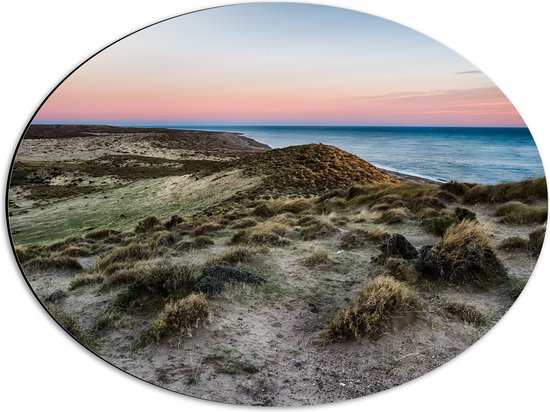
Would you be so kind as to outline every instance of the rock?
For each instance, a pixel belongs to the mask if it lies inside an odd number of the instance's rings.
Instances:
[[[415,247],[401,234],[393,234],[387,241],[380,246],[381,252],[387,255],[398,256],[408,260],[415,259],[417,258],[419,254]]]

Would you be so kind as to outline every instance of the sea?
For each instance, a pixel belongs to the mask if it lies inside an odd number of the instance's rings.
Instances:
[[[486,183],[496,183],[544,176],[543,165],[535,143],[528,128],[467,127],[422,127],[296,126],[163,126],[157,125],[154,127],[166,127],[176,129],[188,129],[237,132],[275,148],[314,143],[321,143],[335,146],[354,154],[375,165],[385,169],[441,181],[456,181]]]

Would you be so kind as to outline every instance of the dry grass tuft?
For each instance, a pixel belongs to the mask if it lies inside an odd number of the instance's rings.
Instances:
[[[408,218],[409,214],[408,209],[404,208],[393,208],[385,211],[383,213],[376,221],[378,223],[394,224],[399,223],[403,223]]]
[[[120,234],[121,232],[116,230],[110,229],[99,229],[97,230],[91,231],[85,234],[84,237],[86,239],[98,240],[102,240],[111,237],[111,236]]]
[[[206,222],[195,228],[191,233],[194,236],[199,236],[212,233],[220,230],[224,228],[225,227],[221,224],[213,222]]]
[[[71,257],[65,256],[40,256],[32,259],[28,261],[24,264],[24,269],[32,271],[48,271],[52,270],[61,271],[79,271],[83,269],[79,261]]]
[[[402,281],[411,282],[415,282],[419,279],[419,274],[415,267],[415,265],[410,261],[400,257],[388,256],[385,260],[382,270],[383,274],[391,276],[396,279]]]
[[[259,249],[255,249],[242,247],[237,247],[227,251],[220,255],[215,257],[207,262],[205,266],[213,266],[219,264],[226,264],[233,265],[247,263],[253,260],[254,258],[260,251]]]
[[[116,307],[125,308],[144,297],[153,298],[164,298],[172,296],[181,296],[189,293],[193,291],[196,285],[198,268],[191,266],[178,265],[159,260],[145,262],[134,269],[136,278],[134,282],[125,290],[118,295],[115,304]]]
[[[82,257],[89,256],[93,253],[92,252],[88,247],[84,246],[80,246],[70,245],[65,248],[61,253],[61,254],[65,256],[76,257]]]
[[[299,229],[298,234],[299,238],[303,240],[312,240],[330,237],[338,231],[333,225],[327,222],[319,221],[315,221],[308,225]]]
[[[542,249],[545,237],[546,226],[540,226],[529,234],[529,239],[528,248],[531,253],[535,256],[539,256]]]
[[[157,217],[153,216],[149,216],[139,221],[135,229],[135,233],[144,233],[151,232],[164,229],[164,228],[161,222]]]
[[[367,246],[371,240],[371,233],[365,230],[361,229],[353,229],[344,234],[341,239],[340,248],[345,250],[349,250],[358,248],[362,248]]]
[[[133,242],[125,246],[118,248],[114,250],[110,253],[104,256],[97,262],[96,267],[100,271],[106,268],[115,263],[130,262],[135,262],[139,260],[147,259],[151,256],[151,252],[149,248],[138,243]]]
[[[501,203],[514,200],[528,203],[537,200],[547,200],[547,187],[545,177],[529,179],[519,182],[502,183],[494,185],[475,185],[468,190],[464,195],[464,201],[471,204],[480,203]]]
[[[486,314],[479,309],[472,305],[463,302],[457,301],[448,301],[443,304],[443,307],[448,313],[462,321],[465,322],[480,326],[484,325],[488,322],[488,318]]]
[[[140,337],[140,346],[146,345],[152,342],[156,342],[167,336],[174,334],[184,335],[184,331],[191,337],[191,330],[198,327],[200,321],[205,321],[208,317],[208,303],[205,297],[200,294],[192,294],[170,303],[166,304],[148,330],[145,331]]]
[[[236,232],[233,236],[231,240],[232,243],[245,243],[259,245],[281,246],[289,243],[285,236],[290,232],[290,227],[279,223],[274,222],[267,220],[269,221],[262,222],[253,227]]]
[[[18,259],[21,264],[22,264],[30,260],[34,257],[34,255],[28,248],[19,246],[15,246],[15,252]]]
[[[70,283],[68,289],[71,291],[88,285],[95,284],[99,284],[103,283],[104,279],[103,275],[95,274],[87,274],[75,277]]]
[[[376,339],[384,332],[393,328],[398,317],[402,321],[411,321],[420,307],[420,300],[407,285],[388,276],[380,276],[371,280],[357,295],[353,303],[339,312],[330,323],[322,335],[324,343],[330,343],[350,339],[360,339],[363,335]]]
[[[450,227],[446,232],[442,240],[434,248],[426,247],[421,249],[420,258],[417,267],[422,274],[433,278],[445,280],[453,283],[468,284],[474,284],[479,286],[504,282],[507,278],[506,270],[496,256],[490,245],[489,236],[482,225],[477,222],[465,220]]]
[[[497,207],[495,215],[501,217],[501,222],[512,224],[520,224],[543,223],[547,220],[548,209],[544,207],[539,207],[529,206],[517,201],[510,201]]]
[[[527,249],[528,245],[528,241],[520,237],[516,236],[512,236],[505,239],[497,246],[498,249],[506,251],[525,250]]]
[[[232,222],[234,223],[230,226],[234,229],[244,229],[249,228],[254,226],[258,223],[255,219],[251,218],[242,218]]]
[[[309,256],[302,260],[303,265],[307,267],[314,267],[328,265],[334,263],[329,257],[327,252],[323,250],[319,250],[314,252]]]

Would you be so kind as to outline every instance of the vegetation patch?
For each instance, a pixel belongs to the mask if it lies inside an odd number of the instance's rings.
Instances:
[[[312,240],[330,237],[339,231],[331,224],[327,222],[320,221],[316,221],[311,223],[307,226],[303,227],[298,231],[298,235],[300,239],[305,240]]]
[[[207,263],[207,266],[213,266],[219,264],[224,264],[233,265],[251,262],[255,256],[259,253],[259,249],[255,249],[242,247],[235,247],[212,259]]]
[[[545,237],[546,226],[540,226],[532,232],[529,235],[528,250],[535,256],[539,256],[542,249]]]
[[[304,258],[302,262],[304,266],[309,267],[314,267],[328,265],[334,263],[329,257],[327,252],[323,250],[319,250],[314,252],[310,255],[308,257]]]
[[[547,187],[545,177],[528,179],[518,182],[510,182],[491,185],[481,185],[477,184],[471,187],[464,195],[464,201],[471,204],[480,203],[502,203],[510,201],[519,201],[529,203],[538,200],[547,200]]]
[[[194,328],[198,328],[199,322],[207,319],[209,314],[208,303],[203,295],[193,293],[185,297],[166,304],[150,327],[140,335],[138,346],[144,346],[152,342],[156,342],[169,335],[175,334],[192,336],[190,331]]]
[[[374,339],[378,338],[384,332],[391,329],[397,323],[396,319],[400,317],[401,323],[411,321],[420,307],[420,300],[407,285],[387,276],[380,276],[371,280],[357,295],[353,303],[339,312],[329,324],[321,336],[324,342],[329,343],[351,339],[360,339],[363,335]]]
[[[136,271],[136,277],[135,281],[118,295],[115,302],[115,307],[126,308],[138,300],[145,297],[153,298],[180,297],[185,295],[193,291],[197,282],[196,277],[196,269],[191,266],[176,265],[162,261],[153,261],[142,264]]]
[[[497,207],[495,214],[495,216],[500,216],[503,223],[518,224],[544,223],[547,219],[548,210],[544,207],[539,207],[529,206],[517,201],[511,201]]]
[[[392,208],[383,212],[381,216],[375,220],[378,223],[383,223],[390,224],[403,223],[409,217],[409,212],[407,208]]]
[[[285,236],[291,231],[289,226],[274,222],[268,220],[250,228],[237,231],[233,236],[231,240],[232,243],[246,243],[260,245],[282,246],[288,244],[289,240]]]
[[[506,270],[495,254],[490,245],[489,237],[480,223],[465,220],[450,227],[446,232],[442,240],[435,247],[423,247],[420,252],[420,256],[417,267],[421,274],[432,278],[445,280],[453,283],[483,285],[503,282],[507,277]]]
[[[124,246],[116,249],[111,252],[103,257],[97,262],[96,266],[98,270],[104,269],[110,266],[115,263],[130,262],[135,262],[141,260],[147,259],[151,256],[151,252],[149,248],[145,246],[134,242]]]
[[[69,284],[69,290],[74,290],[88,285],[95,284],[101,284],[104,280],[104,276],[97,274],[86,274],[79,276],[75,277]]]
[[[488,322],[488,318],[486,314],[482,311],[473,305],[458,301],[451,300],[444,303],[443,306],[444,310],[461,321],[473,324],[479,326],[484,325]]]
[[[371,235],[368,231],[361,229],[354,229],[347,232],[342,236],[340,246],[341,249],[348,250],[367,247],[371,240]]]
[[[74,258],[66,256],[40,256],[31,259],[24,264],[24,269],[32,271],[47,271],[51,270],[62,271],[79,271],[83,269],[83,268],[79,261]]]
[[[135,233],[144,233],[151,232],[164,229],[161,222],[156,216],[150,216],[140,220],[135,228]]]
[[[400,281],[413,282],[417,281],[419,277],[419,274],[415,267],[415,265],[409,260],[398,257],[391,256],[387,256],[383,261],[383,265],[381,269],[381,274],[390,276]]]
[[[497,247],[498,249],[506,251],[527,250],[529,242],[525,239],[518,236],[512,236],[503,240]]]
[[[83,246],[70,245],[65,248],[61,253],[61,254],[65,256],[76,257],[84,257],[89,256],[93,253],[92,252],[89,247]]]
[[[222,292],[224,289],[226,284],[235,283],[243,283],[260,286],[266,282],[264,278],[250,272],[237,268],[225,265],[216,265],[214,266],[204,268],[201,276],[197,280],[195,290],[202,293],[209,294],[216,294]]]
[[[52,317],[74,338],[87,348],[92,349],[96,348],[97,344],[90,334],[85,331],[77,320],[72,316],[59,307],[53,304],[46,303],[46,308]]]

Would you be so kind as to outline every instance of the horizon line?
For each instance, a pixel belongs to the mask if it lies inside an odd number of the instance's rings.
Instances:
[[[221,123],[203,124],[195,123],[191,124],[181,123],[157,123],[122,121],[89,122],[85,121],[70,122],[60,121],[31,121],[28,125],[66,125],[83,126],[87,125],[102,126],[125,127],[156,127],[160,128],[181,127],[351,127],[387,127],[426,128],[496,128],[519,129],[529,129],[527,125],[452,125],[405,125],[383,124],[267,124],[269,123],[261,124],[225,124]]]

